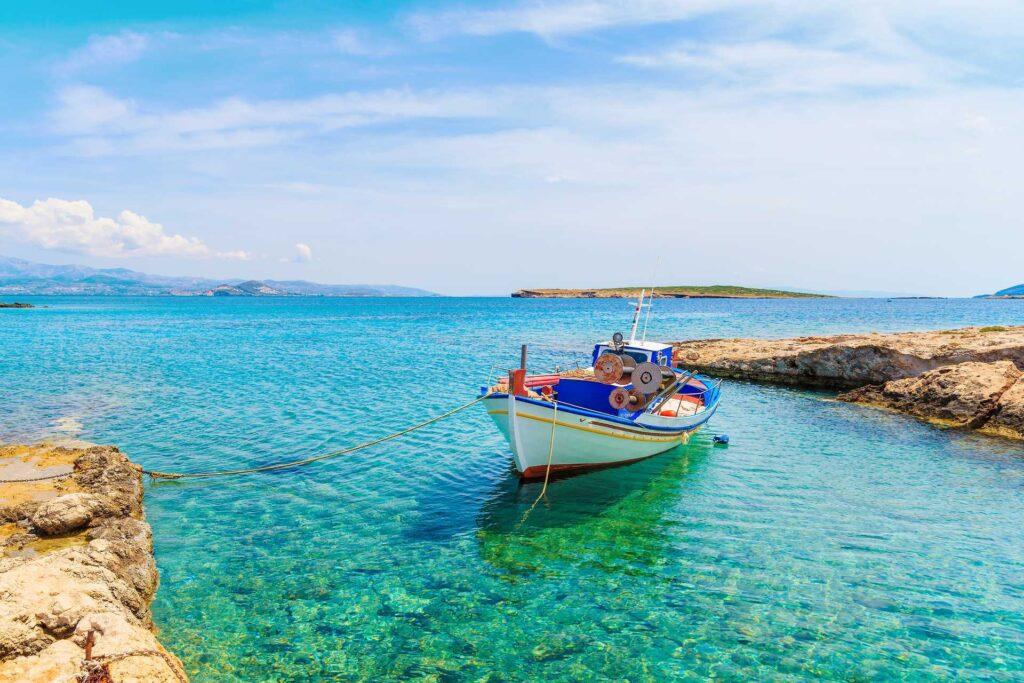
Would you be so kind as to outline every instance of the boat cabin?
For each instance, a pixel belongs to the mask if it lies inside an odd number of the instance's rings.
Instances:
[[[648,362],[663,366],[671,366],[672,358],[672,346],[668,344],[642,341],[638,342],[624,343],[618,347],[620,352],[632,357],[637,363]],[[592,357],[592,364],[596,363],[599,356],[606,352],[616,352],[616,347],[612,341],[595,345]]]

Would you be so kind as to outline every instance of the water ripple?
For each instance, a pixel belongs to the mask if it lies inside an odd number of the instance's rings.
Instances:
[[[1024,469],[1018,443],[942,431],[902,417],[832,402],[827,395],[731,382],[713,427],[733,436],[729,449],[714,448],[707,432],[685,447],[639,464],[553,482],[546,499],[528,513],[540,486],[519,484],[510,471],[507,447],[479,408],[397,441],[303,468],[221,480],[157,483],[146,490],[162,581],[153,610],[164,642],[181,656],[195,681],[310,680],[615,680],[1014,679],[1024,667]],[[336,449],[388,433],[468,400],[493,366],[517,365],[519,341],[531,344],[531,365],[542,369],[586,360],[586,345],[624,325],[629,310],[617,301],[413,300],[226,300],[53,298],[0,326],[0,377],[7,388],[0,438],[14,440],[76,431],[77,438],[117,444],[149,468],[193,471],[264,464]],[[775,335],[1012,323],[1024,310],[1024,302],[846,301],[761,302],[659,301],[652,337]]]

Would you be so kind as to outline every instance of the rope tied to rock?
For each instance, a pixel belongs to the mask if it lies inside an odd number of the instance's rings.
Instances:
[[[0,484],[19,483],[30,483],[34,482],[52,480],[70,477],[73,475],[73,472],[64,473],[23,479],[0,479]]]
[[[186,674],[172,660],[165,652],[153,649],[141,649],[110,655],[93,656],[92,651],[95,644],[95,631],[90,630],[87,635],[85,646],[85,658],[82,665],[83,671],[77,676],[79,683],[114,683],[108,664],[132,657],[155,657],[161,659],[171,671],[180,683],[189,683]]]
[[[475,399],[434,417],[401,430],[384,436],[352,446],[307,458],[249,468],[202,472],[186,472],[180,473],[164,472],[140,468],[141,472],[155,479],[193,479],[219,477],[281,470],[304,465],[349,454],[391,440],[418,430],[458,413],[488,398],[492,394],[488,392]]]

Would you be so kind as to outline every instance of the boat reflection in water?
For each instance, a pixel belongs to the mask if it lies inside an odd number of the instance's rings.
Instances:
[[[561,562],[615,572],[641,573],[645,564],[656,565],[671,537],[665,515],[698,480],[701,469],[713,446],[710,435],[697,435],[689,444],[643,461],[620,467],[595,471],[551,482],[543,499],[533,506],[541,490],[542,484],[522,484],[514,471],[497,484],[479,514],[477,537],[483,559],[493,566],[515,574],[555,571]]]

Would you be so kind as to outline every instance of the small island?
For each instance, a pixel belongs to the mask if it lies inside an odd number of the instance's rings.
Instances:
[[[22,302],[0,302],[0,309],[28,309],[35,308],[33,304]]]
[[[713,285],[709,286],[676,286],[656,287],[654,298],[716,298],[739,299],[783,298],[832,298],[827,295],[781,290],[755,288],[727,285]],[[618,288],[583,289],[521,289],[511,294],[512,298],[636,298],[642,287],[620,287]]]

